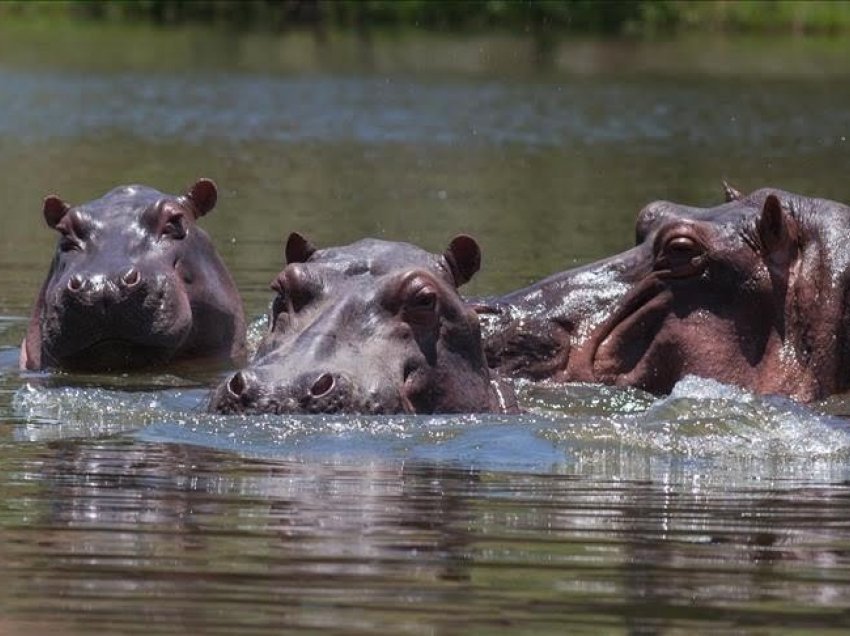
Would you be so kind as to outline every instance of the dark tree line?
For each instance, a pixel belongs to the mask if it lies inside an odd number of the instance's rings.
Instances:
[[[500,29],[524,32],[561,31],[616,34],[666,31],[684,28],[757,31],[842,31],[850,29],[850,3],[830,0],[750,0],[738,2],[719,0],[692,1],[688,0],[71,0],[52,2],[25,0],[0,1],[0,15],[45,13],[51,16],[93,20],[134,20],[169,26],[192,23],[220,24],[235,28],[278,30],[302,26],[326,28],[381,28],[404,27],[440,30],[469,30]]]

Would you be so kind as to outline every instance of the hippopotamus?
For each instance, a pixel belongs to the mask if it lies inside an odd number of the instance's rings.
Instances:
[[[725,204],[702,209],[664,201],[651,202],[637,216],[635,246],[617,255],[546,278],[521,290],[476,302],[484,320],[485,346],[490,366],[502,374],[565,382],[578,381],[637,387],[658,394],[666,393],[687,373],[710,378],[763,394],[780,394],[805,402],[850,389],[850,207],[837,202],[764,187],[746,196],[727,185]]]
[[[222,413],[347,413],[373,414],[508,411],[515,407],[511,389],[491,380],[483,349],[478,316],[460,297],[456,288],[469,280],[480,267],[480,249],[473,238],[463,235],[455,237],[443,254],[433,254],[408,243],[366,239],[344,246],[319,249],[297,232],[290,235],[285,246],[285,266],[271,285],[276,294],[269,313],[269,327],[250,366],[228,377],[211,395],[210,410]]]
[[[56,252],[36,301],[22,347],[20,362],[22,368],[91,371],[119,371],[160,367],[181,361],[203,360],[208,363],[239,366],[244,362],[246,329],[241,300],[231,276],[207,235],[196,222],[214,208],[218,197],[215,183],[202,177],[181,196],[168,195],[143,185],[128,185],[115,188],[97,200],[73,206],[54,195],[44,198],[43,212],[46,223],[60,234]]]

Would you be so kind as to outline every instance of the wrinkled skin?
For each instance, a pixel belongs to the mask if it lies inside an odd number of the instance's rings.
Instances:
[[[46,279],[38,295],[21,352],[20,367],[28,369],[60,369],[90,371],[119,371],[160,367],[174,363],[193,360],[239,366],[245,359],[245,322],[241,302],[233,280],[205,232],[195,222],[214,207],[218,195],[214,182],[202,178],[183,196],[172,196],[141,185],[120,186],[99,199],[72,207],[54,195],[46,198],[42,207],[47,224],[61,235]]]
[[[462,302],[456,289],[477,271],[481,257],[476,241],[463,235],[454,239],[444,255],[435,255],[409,244],[366,239],[347,246],[317,250],[298,234],[292,234],[286,245],[286,266],[271,285],[277,293],[270,312],[270,331],[262,341],[252,365],[226,379],[212,394],[210,410],[225,413],[358,413],[369,414],[503,411],[513,409],[513,396],[508,389],[491,381],[483,350],[478,316]]]
[[[850,309],[847,304],[850,287],[850,207],[832,201],[811,198],[766,188],[744,196],[727,185],[727,203],[707,210],[658,201],[647,206],[638,216],[635,247],[613,257],[550,277],[529,287],[479,305],[485,321],[485,341],[490,365],[503,373],[559,381],[584,381],[637,387],[656,393],[667,393],[682,376],[693,374],[740,386],[757,393],[782,394],[805,402],[850,388]]]

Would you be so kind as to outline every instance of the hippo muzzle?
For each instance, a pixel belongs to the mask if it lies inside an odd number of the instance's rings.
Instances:
[[[330,414],[355,412],[370,415],[402,412],[406,411],[399,393],[390,390],[364,390],[350,375],[339,372],[319,372],[301,373],[286,383],[268,381],[256,370],[243,370],[234,374],[214,392],[211,402],[213,409],[221,413]]]
[[[113,274],[74,273],[62,278],[47,297],[46,308],[42,315],[41,330],[43,339],[42,354],[45,360],[75,370],[113,368],[134,369],[165,363],[180,348],[189,336],[192,328],[192,312],[185,292],[172,270],[144,275],[135,266],[124,266]]]

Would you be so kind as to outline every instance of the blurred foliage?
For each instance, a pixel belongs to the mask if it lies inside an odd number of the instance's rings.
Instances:
[[[82,0],[69,1],[7,0],[0,3],[0,17],[16,16],[56,19],[115,20],[144,21],[165,25],[201,22],[223,24],[237,28],[278,30],[292,26],[305,26],[364,29],[368,28],[405,27],[442,30],[504,29],[534,32],[564,31],[618,34],[646,34],[682,30],[820,32],[850,31],[850,2],[839,0],[451,0]]]

